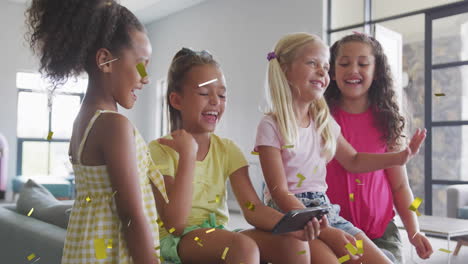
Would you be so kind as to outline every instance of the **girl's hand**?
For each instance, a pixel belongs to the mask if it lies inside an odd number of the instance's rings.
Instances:
[[[315,217],[310,221],[306,225],[303,230],[301,230],[293,232],[288,233],[288,236],[289,235],[303,241],[308,241],[313,240],[318,238],[320,234],[320,230],[328,227],[328,221],[326,217],[327,216],[323,216],[321,220],[319,222]]]
[[[356,239],[349,234],[339,229],[332,227],[324,228],[319,238],[330,247],[334,252],[336,256],[341,257],[347,255],[349,255],[352,261],[357,261],[363,255],[361,254],[353,255],[347,250],[345,246],[349,243],[356,247]]]
[[[422,234],[418,232],[411,238],[410,237],[410,242],[416,249],[418,256],[422,259],[427,259],[432,255],[433,251],[432,247],[428,239]]]
[[[426,129],[417,129],[410,142],[406,149],[400,152],[401,156],[401,161],[400,165],[404,165],[413,157],[419,152],[420,147],[426,136]]]
[[[157,141],[161,144],[168,146],[172,148],[179,153],[179,155],[183,156],[184,155],[191,155],[196,156],[198,149],[198,145],[197,143],[191,134],[182,129],[175,131],[171,133],[171,135],[173,139],[159,138]]]

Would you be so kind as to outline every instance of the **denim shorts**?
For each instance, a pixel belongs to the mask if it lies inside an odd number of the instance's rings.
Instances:
[[[303,203],[306,207],[310,208],[325,205],[330,207],[329,212],[327,216],[330,226],[340,229],[349,234],[354,236],[363,231],[356,227],[350,222],[345,219],[339,215],[340,210],[340,206],[336,204],[332,204],[326,194],[322,192],[305,192],[296,194],[295,193],[295,197]],[[272,199],[267,202],[268,206],[282,212]]]

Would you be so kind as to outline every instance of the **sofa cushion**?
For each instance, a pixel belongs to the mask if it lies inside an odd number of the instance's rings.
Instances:
[[[66,229],[68,225],[69,216],[69,212],[65,212],[72,207],[73,201],[60,202],[46,188],[30,179],[24,184],[24,185],[20,192],[18,201],[17,202],[17,212],[26,216],[33,208],[34,210],[30,216],[48,223],[50,223]]]
[[[458,218],[467,219],[468,219],[468,206],[463,206],[465,207],[460,207],[458,210]]]

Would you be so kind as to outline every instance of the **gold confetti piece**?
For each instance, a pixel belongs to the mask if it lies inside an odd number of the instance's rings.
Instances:
[[[146,69],[143,63],[138,63],[136,66],[137,69],[139,74],[140,74],[141,78],[143,78],[147,76],[148,75],[146,71]]]
[[[127,225],[127,227],[129,227],[131,223],[131,219],[130,219]]]
[[[351,201],[353,202],[354,200],[354,193],[350,193],[349,196]]]
[[[285,145],[281,147],[283,149],[294,148],[294,145]]]
[[[259,152],[252,151],[251,154],[254,155],[259,155]]]
[[[171,233],[171,234],[176,230],[173,226],[170,230],[169,228],[169,233]]]
[[[412,203],[409,208],[409,210],[413,211],[419,216],[421,216],[421,214],[418,210],[418,208],[421,204],[423,200],[420,198],[419,197],[415,197],[415,199]]]
[[[344,255],[346,256],[342,256],[342,257],[338,259],[339,263],[343,263],[349,260],[350,260],[350,256],[348,255]]]
[[[96,259],[106,259],[107,257],[106,251],[106,247],[104,239],[94,239],[94,243],[95,253]]]
[[[194,239],[197,243],[199,246],[203,247],[203,243],[202,245],[201,240],[199,237],[195,237]]]
[[[213,228],[206,231],[207,234],[215,231],[217,229]]]
[[[37,256],[33,253],[28,256],[27,257],[28,261],[30,261],[36,257]]]
[[[31,216],[32,212],[33,214],[34,208],[32,208],[27,215],[28,217]]]
[[[252,202],[248,201],[245,205],[247,208],[248,209],[252,211],[256,210],[255,209],[255,206]]]
[[[53,137],[54,132],[50,131],[48,134],[47,139],[48,141],[52,140],[52,135]]]
[[[288,195],[293,196],[295,194],[291,193],[288,193]]]
[[[219,80],[216,78],[214,79],[213,79],[204,83],[199,84],[198,86],[201,87],[205,85],[207,85],[217,81]]]
[[[318,169],[318,166],[315,166],[314,169],[313,173],[316,174]]]
[[[434,95],[438,97],[445,96],[445,93],[435,93]]]
[[[356,242],[356,246],[358,250],[357,251],[358,254],[363,254],[364,249],[363,248],[363,240],[357,240]]]
[[[299,255],[301,255],[306,253],[306,250],[303,250],[296,253]]]
[[[352,255],[356,255],[358,251],[351,243],[348,243],[345,247]]]
[[[163,227],[164,225],[164,224],[161,219],[157,218],[156,222],[158,223],[159,227]]]
[[[354,180],[359,184],[361,184],[361,180],[357,179]]]
[[[221,259],[225,260],[227,254],[229,249],[229,247],[226,247],[224,250],[223,255],[222,253]]]
[[[92,199],[88,196],[86,199],[87,202],[90,202],[91,200]]]
[[[299,182],[298,182],[297,186],[299,189],[302,185],[302,183],[305,179],[305,176],[304,176],[300,173],[299,172],[296,176],[298,179],[299,177]]]
[[[450,253],[448,254],[452,253],[452,251],[442,248],[441,248],[438,250],[446,253]]]
[[[154,250],[159,250],[160,248],[160,246],[158,246],[154,248],[156,249]]]
[[[211,201],[208,201],[208,203],[219,203],[220,201],[220,196],[218,195],[216,195],[216,199]]]
[[[112,249],[113,241],[112,239],[109,239],[107,244],[107,248]]]

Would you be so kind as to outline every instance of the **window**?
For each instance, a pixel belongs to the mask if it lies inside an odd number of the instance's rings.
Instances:
[[[52,93],[50,91],[51,84],[38,73],[34,73],[18,72],[16,76],[16,83],[18,94],[17,135],[18,152],[17,163],[17,175],[26,175],[30,176],[39,175],[52,175],[65,176],[69,174],[71,170],[71,166],[68,157],[68,147],[71,135],[73,121],[79,110],[87,85],[87,79],[81,78],[71,79]],[[48,140],[49,132],[53,132],[52,139]]]
[[[162,137],[169,133],[169,114],[167,108],[168,107],[166,98],[167,90],[167,82],[166,78],[156,81],[156,97],[155,112],[156,120],[160,120],[160,122],[156,122],[155,133],[156,138]]]

